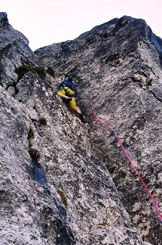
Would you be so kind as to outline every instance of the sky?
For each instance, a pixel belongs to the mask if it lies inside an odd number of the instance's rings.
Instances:
[[[162,38],[162,0],[12,0],[3,0],[0,5],[1,9],[0,12],[7,12],[9,21],[13,28],[23,33],[28,38],[30,47],[33,51],[37,49],[51,44],[74,39],[83,33],[90,30],[94,27],[109,21],[114,18],[119,18],[126,15],[136,18],[143,18],[151,28],[154,33]]]

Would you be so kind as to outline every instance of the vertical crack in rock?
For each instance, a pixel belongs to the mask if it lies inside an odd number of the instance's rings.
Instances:
[[[6,14],[0,12],[0,122],[1,126],[0,135],[0,168],[1,174],[0,201],[1,215],[0,224],[2,228],[0,236],[1,244],[63,245],[84,244],[123,244],[154,245],[161,244],[161,224],[144,189],[114,138],[113,134],[109,132],[94,119],[89,102],[85,100],[80,100],[79,105],[86,115],[88,123],[84,124],[72,113],[68,109],[57,96],[58,83],[62,80],[69,71],[76,82],[81,98],[92,98],[96,113],[103,121],[115,130],[135,165],[153,194],[161,193],[162,166],[161,161],[162,130],[161,125],[161,96],[162,92],[161,85],[161,39],[155,36],[144,20],[123,16],[120,20],[116,18],[85,33],[74,40],[50,45],[32,52],[28,45],[28,40],[23,34],[13,29],[9,22]],[[162,205],[160,197],[156,203],[162,213]]]

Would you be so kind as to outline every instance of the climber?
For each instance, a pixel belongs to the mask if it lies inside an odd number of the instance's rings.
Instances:
[[[85,123],[86,122],[86,118],[85,117],[82,113],[80,109],[77,105],[77,101],[79,100],[79,96],[78,91],[75,87],[75,84],[71,77],[68,74],[66,77],[65,75],[64,81],[61,82],[59,86],[59,89],[57,93],[62,99],[62,100],[70,106],[70,108],[74,110],[77,114],[81,120],[81,121]]]

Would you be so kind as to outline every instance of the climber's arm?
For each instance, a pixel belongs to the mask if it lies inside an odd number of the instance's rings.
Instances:
[[[72,100],[70,99],[72,98],[65,95],[65,91],[63,90],[59,90],[57,93],[61,98],[66,100],[68,101]]]

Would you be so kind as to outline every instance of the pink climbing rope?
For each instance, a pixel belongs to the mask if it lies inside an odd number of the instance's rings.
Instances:
[[[141,176],[137,170],[129,156],[121,142],[118,137],[115,133],[113,129],[112,129],[108,126],[99,118],[97,116],[95,112],[94,105],[93,107],[92,99],[86,98],[82,98],[80,99],[87,100],[89,101],[92,108],[93,114],[96,119],[106,128],[111,132],[112,132],[117,141],[122,149],[125,155],[129,161],[131,165],[141,181],[145,188],[147,192],[151,198],[152,201],[156,211],[158,215],[161,222],[162,222],[162,217],[156,203],[154,199],[154,197],[158,197],[162,194],[156,195],[158,196],[153,196],[144,182]]]

